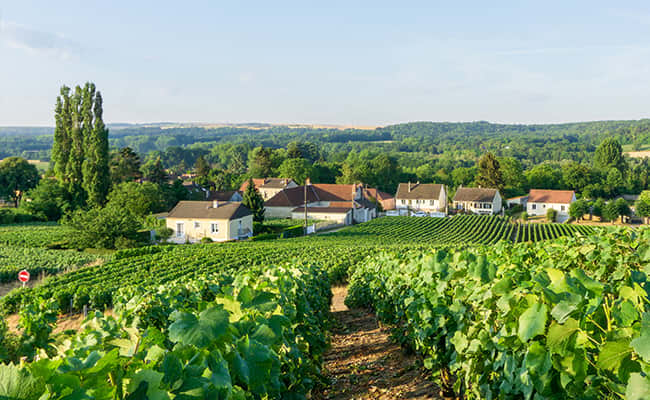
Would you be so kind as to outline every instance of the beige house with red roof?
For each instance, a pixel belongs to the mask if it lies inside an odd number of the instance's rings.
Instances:
[[[501,212],[502,206],[502,199],[498,189],[482,188],[459,187],[456,192],[453,199],[453,207],[457,210],[463,210],[466,212],[483,215],[495,215]]]
[[[272,197],[276,194],[285,189],[294,188],[298,186],[292,179],[284,178],[263,178],[259,179],[253,179],[253,183],[258,190],[262,196],[264,200],[270,199]],[[248,181],[245,181],[241,186],[239,190],[243,194],[248,186]]]
[[[569,218],[569,207],[571,203],[576,201],[576,196],[574,191],[568,190],[551,190],[531,189],[529,193],[526,208],[526,210],[529,216],[545,216],[549,209],[555,209],[557,212],[557,219],[560,223]]]
[[[376,205],[364,195],[363,186],[354,184],[347,185],[333,184],[310,184],[308,181],[307,185],[284,189],[265,202],[265,216],[272,218],[293,218],[300,219],[304,218],[305,195],[308,218],[327,220],[348,224],[366,222],[376,217]]]
[[[168,214],[166,218],[166,226],[174,231],[170,240],[175,243],[196,243],[207,237],[213,241],[223,241],[243,239],[250,237],[253,232],[253,216],[250,210],[238,202],[221,202],[216,201],[180,201]]]

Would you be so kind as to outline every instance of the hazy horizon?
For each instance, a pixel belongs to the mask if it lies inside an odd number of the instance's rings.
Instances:
[[[612,120],[636,120],[650,116],[650,4],[642,2],[619,4],[601,1],[489,4],[478,2],[444,4],[416,1],[403,4],[379,1],[354,3],[335,1],[316,6],[299,2],[266,3],[262,2],[215,4],[207,1],[188,4],[165,2],[148,3],[119,1],[99,4],[64,1],[53,3],[30,1],[0,3],[0,126],[52,126],[55,99],[62,84],[71,86],[93,80],[103,95],[106,123],[151,123],[155,121],[190,121],[194,123],[250,123],[363,126],[382,126],[415,121],[486,121],[511,124],[540,124]]]

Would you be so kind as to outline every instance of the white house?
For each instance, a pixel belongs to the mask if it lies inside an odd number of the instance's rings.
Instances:
[[[545,216],[549,209],[555,209],[557,212],[557,219],[560,223],[569,218],[569,207],[571,203],[576,201],[576,196],[574,191],[566,190],[549,190],[531,189],[529,193],[526,210],[529,216]]]
[[[447,212],[447,195],[445,186],[441,184],[424,184],[407,182],[409,183],[399,183],[396,195],[396,209],[408,209],[416,211],[435,212]]]
[[[525,196],[519,196],[506,199],[506,203],[508,208],[510,208],[517,205],[521,205],[525,210],[527,203],[528,199],[528,195],[523,195]]]
[[[457,210],[462,210],[476,214],[487,215],[494,215],[499,213],[502,208],[502,199],[498,189],[482,188],[459,187],[456,192],[453,199],[453,207]]]
[[[223,241],[244,239],[253,235],[253,216],[250,210],[240,203],[225,203],[216,201],[180,201],[169,213],[166,218],[166,226],[172,230],[173,234],[170,240],[175,243],[198,242],[207,237],[213,241]]]

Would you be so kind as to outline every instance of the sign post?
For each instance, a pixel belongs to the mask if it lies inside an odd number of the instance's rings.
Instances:
[[[20,271],[18,275],[18,279],[22,282],[22,287],[24,288],[26,283],[29,281],[30,277],[30,273],[26,270],[24,270],[24,269]]]

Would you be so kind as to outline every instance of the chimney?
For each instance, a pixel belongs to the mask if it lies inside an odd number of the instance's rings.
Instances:
[[[410,194],[411,190],[411,183],[409,180],[408,185],[408,191]]]
[[[215,208],[215,209],[219,207],[219,203],[218,200],[213,200],[213,208]]]

